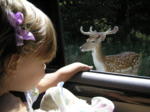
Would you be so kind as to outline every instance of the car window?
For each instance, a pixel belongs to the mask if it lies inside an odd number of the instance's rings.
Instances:
[[[150,91],[150,83],[149,79],[150,73],[150,51],[149,22],[150,24],[149,7],[150,3],[149,0],[137,0],[139,1],[131,0],[76,0],[55,0],[45,1],[29,0],[45,12],[51,19],[53,23],[56,30],[57,36],[57,41],[58,47],[56,56],[52,62],[48,64],[47,68],[47,72],[51,72],[65,65],[73,62],[78,61],[94,66],[94,70],[80,73],[65,83],[65,87],[67,88],[75,94],[83,98],[90,98],[94,96],[102,96],[108,98],[114,102],[115,102],[117,112],[134,112],[132,111],[141,112],[149,112],[150,99],[149,95]],[[101,43],[97,43],[102,45],[100,50],[101,56],[107,57],[107,61],[105,63],[95,63],[100,66],[101,70],[97,69],[93,60],[92,51],[82,52],[86,50],[82,44],[89,42],[88,47],[91,48],[93,44],[100,41],[99,39],[101,36]],[[42,93],[33,107],[35,108],[39,108],[40,102],[43,95]],[[138,68],[138,72],[134,74],[128,72],[129,76],[124,72],[132,70],[133,67]],[[103,66],[106,64],[108,66],[107,69]],[[117,66],[117,70],[113,67]],[[121,58],[119,53],[122,53]],[[139,58],[142,61],[138,62]],[[120,70],[119,68],[125,68]]]
[[[131,75],[146,76],[150,76],[150,35],[149,31],[150,27],[150,14],[149,16],[150,7],[149,9],[150,1],[148,0],[137,0],[139,1],[131,0],[72,0],[58,0],[62,25],[63,35],[64,41],[64,45],[66,64],[73,63],[71,62],[79,61],[91,65],[93,65],[95,70],[101,72],[112,72]]]

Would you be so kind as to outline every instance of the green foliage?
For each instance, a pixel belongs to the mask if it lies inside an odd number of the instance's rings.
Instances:
[[[144,75],[147,74],[145,75],[150,76],[150,69],[149,71],[150,67],[150,56],[146,57],[143,57],[142,62],[140,66],[140,70],[139,73],[140,75]]]
[[[71,63],[75,61],[78,61],[93,65],[93,63],[92,58],[90,53],[82,53],[79,48],[86,40],[86,36],[82,35],[80,32],[80,26],[83,26],[85,31],[88,31],[90,26],[92,25],[94,30],[101,31],[105,31],[109,28],[111,28],[114,26],[119,26],[119,30],[117,34],[107,36],[107,38],[102,44],[102,46],[104,54],[109,55],[115,54],[126,51],[132,51],[143,54],[142,63],[139,74],[142,75],[150,75],[150,59],[149,61],[150,53],[150,31],[149,33],[150,16],[149,12],[150,8],[150,1],[148,0],[94,0],[59,0],[60,11],[62,19],[65,48],[66,60],[67,63]]]
[[[134,32],[136,37],[145,41],[149,41],[150,43],[150,35],[147,35],[139,31],[135,31],[137,32]]]

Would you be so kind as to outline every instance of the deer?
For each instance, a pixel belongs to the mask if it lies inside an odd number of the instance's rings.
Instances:
[[[95,30],[93,30],[92,26],[90,27],[88,32],[83,31],[83,27],[81,25],[80,30],[80,32],[84,35],[88,36],[89,38],[88,37],[86,41],[81,47],[80,45],[80,50],[83,52],[87,52],[91,51],[94,65],[96,69],[97,70],[103,72],[113,72],[126,74],[130,74],[137,75],[141,59],[141,55],[137,53],[132,51],[128,51],[122,52],[118,54],[110,55],[105,55],[102,51],[102,43],[106,38],[107,35],[116,34],[118,32],[119,28],[118,26],[114,26],[114,28],[112,29],[110,28],[106,31],[102,32],[98,32]]]

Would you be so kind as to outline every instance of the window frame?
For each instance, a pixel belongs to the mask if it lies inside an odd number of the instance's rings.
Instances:
[[[130,75],[114,73],[99,72],[95,71],[91,70],[93,71],[88,71],[79,73],[69,80],[65,85],[65,87],[72,91],[75,94],[79,96],[90,97],[99,96],[103,96],[108,98],[114,101],[117,101],[131,104],[150,105],[150,95],[149,97],[150,91],[150,78],[148,77],[142,76]]]
[[[76,95],[81,96],[91,97],[96,96],[103,96],[112,100],[115,101],[123,102],[131,104],[148,105],[150,105],[150,95],[149,97],[150,89],[150,77],[121,74],[116,73],[100,72],[92,70],[92,71],[81,72],[77,74],[68,81],[65,83],[64,87],[65,87],[71,91]],[[65,65],[64,50],[61,25],[60,17],[59,12],[59,8],[57,2],[57,0],[51,0],[50,2],[44,1],[37,2],[36,0],[28,0],[32,2],[45,12],[51,18],[56,30],[58,43],[57,41],[58,47],[57,54],[55,60],[51,63],[48,64],[46,71],[48,73],[56,71],[59,68]],[[38,104],[40,102],[40,98],[39,100]]]

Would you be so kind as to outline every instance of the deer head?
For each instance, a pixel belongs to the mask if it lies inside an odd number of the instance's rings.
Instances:
[[[119,29],[118,26],[115,26],[111,31],[110,27],[107,31],[103,32],[98,32],[95,30],[93,30],[92,25],[90,28],[88,32],[83,31],[83,27],[81,25],[80,30],[83,35],[86,35],[90,37],[86,40],[86,43],[85,43],[80,47],[81,51],[93,51],[91,50],[95,49],[95,47],[101,43],[101,42],[105,40],[106,36],[107,35],[111,34],[115,34]]]

